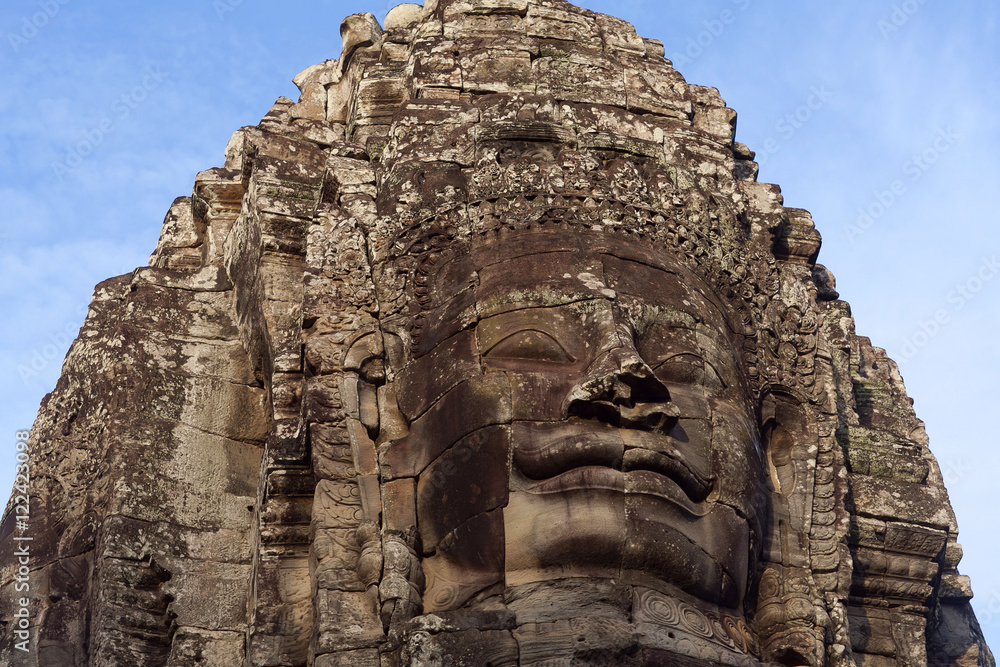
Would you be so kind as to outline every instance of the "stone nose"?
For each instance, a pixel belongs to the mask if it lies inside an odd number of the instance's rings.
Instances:
[[[677,407],[671,403],[668,390],[657,378],[631,345],[627,344],[612,348],[597,359],[588,371],[587,375],[570,390],[563,404],[564,417],[575,416],[587,419],[597,419],[618,427],[667,432],[674,425],[679,414]]]

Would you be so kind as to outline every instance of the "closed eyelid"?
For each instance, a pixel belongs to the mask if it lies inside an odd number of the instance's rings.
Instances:
[[[696,363],[707,364],[704,358],[696,354],[687,352],[681,352],[662,359],[653,368],[658,368],[664,364],[679,359],[685,358],[685,361],[690,360],[688,363]]]
[[[562,344],[547,332],[536,329],[524,329],[510,334],[500,340],[484,352],[484,356],[489,357],[530,359],[541,361],[566,362],[575,362],[576,358],[566,350]]]
[[[728,386],[716,367],[702,356],[692,353],[681,353],[675,354],[662,360],[653,367],[654,373],[658,373],[665,364],[682,360],[686,364],[693,367],[701,367],[706,374],[702,381],[707,383],[708,377],[707,373],[710,372],[721,384],[724,387]]]

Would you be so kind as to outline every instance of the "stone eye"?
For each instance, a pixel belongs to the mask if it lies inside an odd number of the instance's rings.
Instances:
[[[667,385],[694,385],[703,386],[706,382],[706,370],[704,361],[699,357],[689,354],[680,354],[664,361],[654,369],[654,375],[663,383]]]
[[[514,333],[503,339],[486,352],[486,357],[490,360],[523,360],[562,363],[569,363],[575,361],[574,357],[568,353],[558,341],[548,334],[537,330],[525,330]]]

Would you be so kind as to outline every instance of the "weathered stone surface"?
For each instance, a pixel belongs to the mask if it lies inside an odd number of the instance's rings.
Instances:
[[[299,100],[279,99],[258,126],[236,131],[225,151],[225,166],[197,174],[192,194],[171,205],[149,266],[98,285],[85,324],[32,430],[32,497],[45,500],[32,519],[32,654],[13,654],[19,562],[6,551],[0,562],[0,663],[39,665],[294,665],[380,667],[519,665],[836,666],[993,665],[970,605],[972,583],[957,570],[963,552],[940,472],[893,361],[858,334],[830,270],[816,263],[822,239],[808,211],[785,207],[778,186],[758,182],[754,152],[735,140],[736,115],[714,88],[689,84],[663,56],[664,46],[622,21],[554,0],[432,0],[391,9],[382,28],[371,14],[352,14],[342,25],[343,54],[298,74]],[[0,527],[5,544],[18,534],[11,504]]]

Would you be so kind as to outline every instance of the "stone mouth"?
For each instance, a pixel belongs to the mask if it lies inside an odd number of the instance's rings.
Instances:
[[[708,510],[706,501],[714,489],[714,480],[696,472],[676,449],[657,442],[652,444],[662,451],[635,447],[625,448],[618,428],[608,428],[588,431],[582,428],[574,428],[555,437],[532,439],[531,443],[521,443],[514,451],[514,466],[527,478],[524,490],[534,494],[548,494],[576,490],[599,489],[656,496],[672,502],[695,516],[703,516]]]
[[[707,502],[693,502],[673,479],[659,473],[646,470],[637,470],[626,472],[612,468],[599,466],[581,466],[569,470],[554,477],[543,480],[530,482],[523,487],[524,492],[536,495],[558,494],[573,491],[584,491],[603,490],[626,494],[638,494],[656,497],[668,501],[695,517],[705,516],[711,510],[712,504]]]

